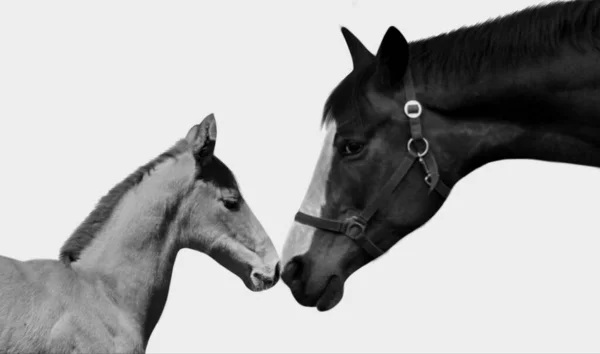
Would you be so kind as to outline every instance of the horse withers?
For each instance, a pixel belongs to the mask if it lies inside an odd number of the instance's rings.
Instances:
[[[274,286],[279,278],[279,256],[267,234],[240,193],[236,179],[227,166],[214,155],[217,131],[215,118],[212,114],[189,130],[187,136],[161,155],[138,169],[108,192],[62,247],[59,260],[32,260],[23,262],[0,256],[0,353],[143,353],[160,316],[166,301],[176,255],[180,249],[190,248],[207,254],[239,277],[250,291],[261,291]]]

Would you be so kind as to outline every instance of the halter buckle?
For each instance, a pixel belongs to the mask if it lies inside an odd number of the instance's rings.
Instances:
[[[404,109],[404,113],[410,118],[415,119],[420,117],[422,113],[422,107],[420,103],[418,101],[414,100],[410,100],[405,103]]]
[[[344,231],[345,235],[349,237],[349,238],[353,240],[357,240],[364,234],[366,226],[366,221],[359,216],[351,216],[344,221],[345,226]]]

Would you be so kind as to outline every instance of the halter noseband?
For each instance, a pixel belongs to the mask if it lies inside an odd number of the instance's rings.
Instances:
[[[349,217],[342,221],[321,218],[309,215],[298,211],[295,216],[295,221],[306,225],[336,233],[344,234],[365,250],[368,254],[375,258],[381,255],[385,252],[375,245],[365,234],[365,230],[369,221],[379,208],[392,194],[396,188],[406,176],[416,161],[420,163],[425,174],[424,182],[430,187],[430,191],[435,190],[444,200],[450,194],[450,188],[440,180],[438,168],[435,158],[429,150],[429,142],[422,134],[422,127],[420,117],[423,112],[421,104],[417,101],[410,71],[406,70],[405,79],[405,93],[407,101],[404,106],[403,112],[396,111],[391,119],[400,119],[398,114],[404,113],[409,119],[411,137],[407,143],[408,154],[402,161],[399,166],[371,203],[367,205],[361,213]],[[414,145],[420,141],[424,146],[421,152]]]

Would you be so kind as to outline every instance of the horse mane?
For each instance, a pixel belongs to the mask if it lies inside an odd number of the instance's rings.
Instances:
[[[126,193],[141,182],[146,175],[149,175],[154,168],[163,162],[179,155],[187,149],[189,143],[183,138],[172,147],[155,158],[132,173],[121,182],[113,187],[107,194],[100,199],[95,208],[79,226],[67,240],[61,248],[60,253],[59,260],[65,264],[69,264],[78,260],[82,252],[94,239],[97,234],[110,218],[116,207]]]
[[[534,6],[472,26],[464,27],[439,35],[410,43],[410,62],[419,67],[420,79],[424,82],[435,81],[458,87],[471,84],[483,73],[502,72],[518,68],[523,65],[539,62],[543,59],[560,56],[564,45],[568,45],[580,53],[584,53],[589,50],[600,50],[600,0],[555,2],[549,4]],[[355,119],[361,116],[344,114],[348,109],[349,99],[358,104],[357,100],[364,95],[369,76],[374,72],[374,64],[354,71],[343,80],[332,92],[327,100],[323,110],[322,125],[333,119],[339,125],[347,122],[342,120]]]

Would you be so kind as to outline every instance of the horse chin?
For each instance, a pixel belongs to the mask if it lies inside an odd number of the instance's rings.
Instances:
[[[316,307],[318,311],[323,312],[331,310],[333,308],[342,300],[344,291],[344,282],[341,277],[335,275],[330,277],[328,282],[323,292],[319,298],[316,303]]]

